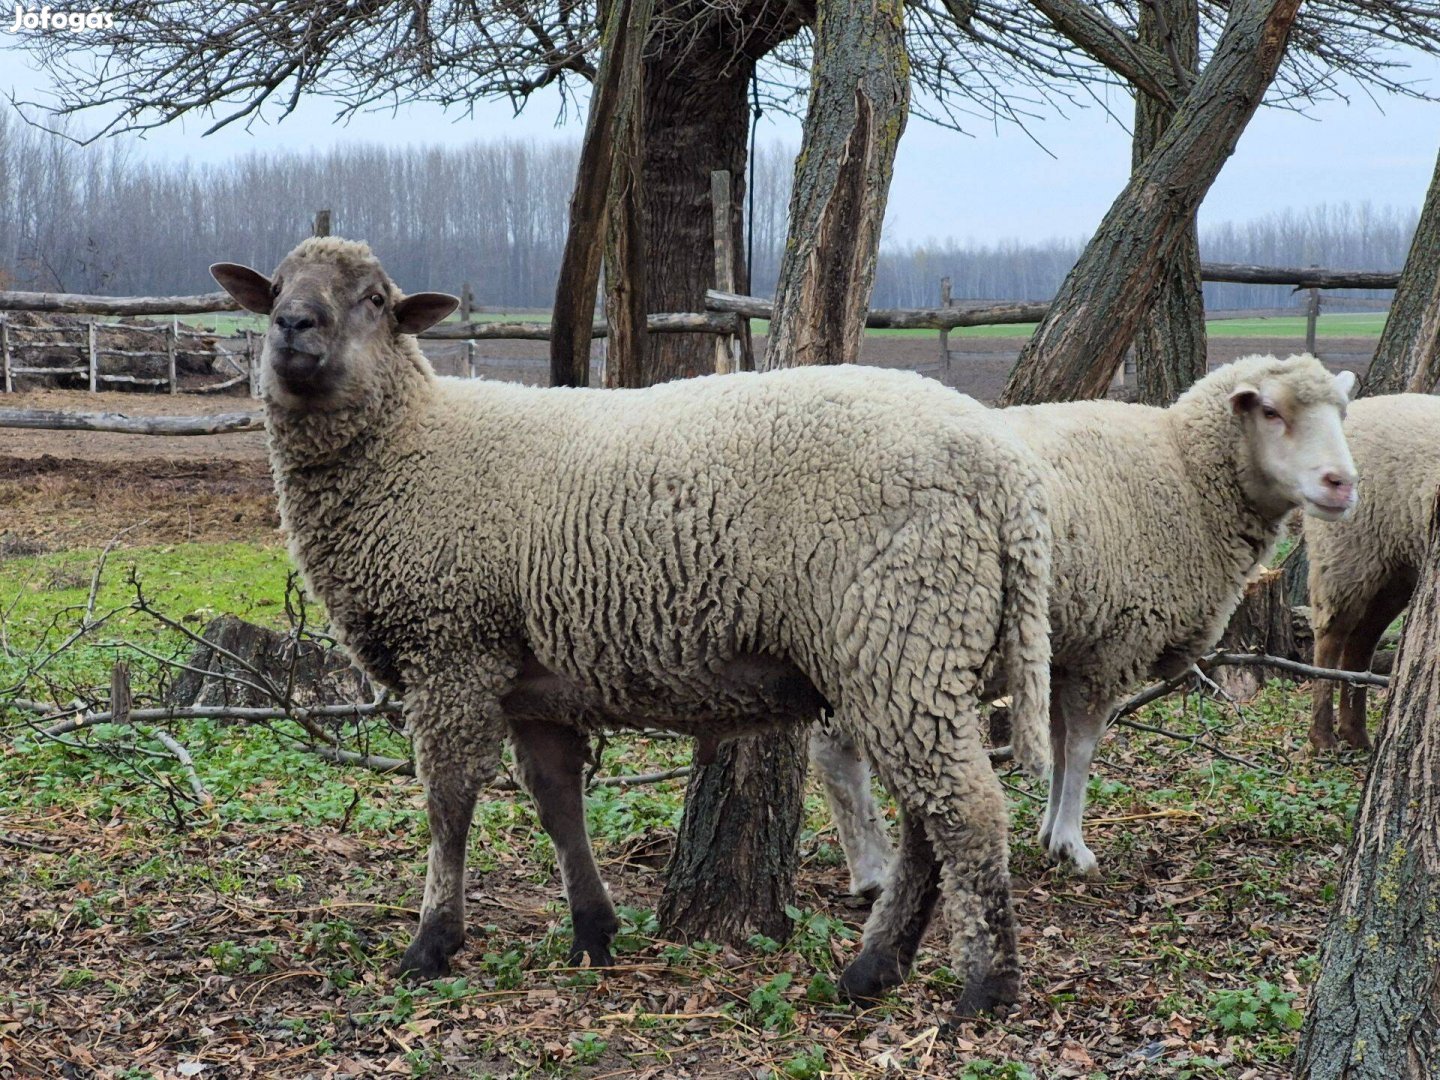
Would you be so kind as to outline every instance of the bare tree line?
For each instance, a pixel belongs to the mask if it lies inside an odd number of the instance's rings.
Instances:
[[[367,238],[408,288],[454,290],[469,281],[481,306],[549,308],[553,301],[576,161],[577,145],[501,140],[450,147],[352,145],[312,154],[255,152],[220,164],[145,161],[122,139],[80,147],[0,113],[0,280],[14,287],[93,293],[168,295],[209,290],[205,268],[220,250],[255,265],[271,265],[308,230],[315,209],[330,208],[337,233]],[[1084,247],[1085,237],[1039,241],[889,243],[881,252],[873,302],[876,307],[934,307],[940,278],[949,276],[956,300],[1049,300]],[[1257,220],[1208,226],[1200,235],[1203,258],[1226,262],[1364,269],[1396,269],[1403,263],[1419,210],[1346,203],[1282,210]],[[772,295],[785,241],[794,148],[774,142],[759,147],[753,165],[753,291]],[[1296,303],[1289,287],[1210,283],[1204,289],[1209,309],[1287,307]],[[1389,295],[1344,291],[1334,297]]]

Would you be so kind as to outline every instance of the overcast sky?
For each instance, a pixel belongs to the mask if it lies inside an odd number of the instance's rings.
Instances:
[[[901,141],[886,221],[886,243],[910,243],[932,238],[984,242],[1085,236],[1093,230],[1126,180],[1129,164],[1129,130],[1096,106],[1052,115],[1030,126],[1034,141],[1011,124],[961,135],[914,118]],[[1358,90],[1350,103],[1333,102],[1314,107],[1309,116],[1262,107],[1201,208],[1201,223],[1246,220],[1284,209],[1345,202],[1406,207],[1420,205],[1440,148],[1440,105],[1388,97],[1376,104]],[[206,124],[196,119],[152,132],[135,146],[146,157],[216,161],[253,149],[309,150],[354,141],[455,144],[479,138],[579,139],[582,121],[556,127],[557,101],[538,98],[517,118],[506,103],[477,103],[473,117],[450,115],[433,106],[415,106],[334,124],[335,105],[318,98],[305,102],[293,116],[273,126],[233,127],[201,139]],[[21,55],[7,51],[1,81],[23,98],[45,89],[44,77],[24,67]],[[799,122],[768,113],[760,122],[759,139],[800,143]],[[1440,61],[1417,55],[1411,77],[1440,94]],[[1128,118],[1132,108],[1128,96],[1113,90],[1108,105],[1119,118]]]

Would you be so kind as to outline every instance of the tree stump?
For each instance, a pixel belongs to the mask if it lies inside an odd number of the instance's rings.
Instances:
[[[302,706],[360,704],[373,700],[374,694],[366,676],[353,666],[343,650],[262,627],[226,614],[209,623],[201,635],[208,644],[197,644],[166,696],[170,704],[187,706],[274,707],[281,703],[247,665],[263,674],[282,694],[289,685],[292,704]]]
[[[1283,567],[1267,570],[1250,582],[1240,603],[1220,640],[1218,649],[1229,652],[1258,652],[1289,659],[1303,660]],[[1270,678],[1283,676],[1277,669],[1265,667],[1223,667],[1212,672],[1212,677],[1234,700],[1245,701],[1253,698]]]

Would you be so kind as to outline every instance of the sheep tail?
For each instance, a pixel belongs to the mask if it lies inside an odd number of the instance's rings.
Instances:
[[[1032,480],[1000,529],[1005,552],[1002,562],[1002,660],[1005,679],[1011,698],[1011,731],[1015,760],[1035,776],[1047,777],[1050,767],[1050,644],[1051,532],[1040,485]]]

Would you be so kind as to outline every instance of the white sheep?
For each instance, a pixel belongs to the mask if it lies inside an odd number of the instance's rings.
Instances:
[[[860,368],[811,369],[706,378],[637,391],[571,390],[437,379],[410,336],[449,313],[455,299],[432,293],[403,298],[365,245],[329,238],[302,242],[270,278],[244,267],[217,263],[212,274],[248,310],[271,314],[262,373],[271,462],[292,553],[347,648],[372,677],[402,692],[432,832],[420,926],[401,967],[424,978],[444,972],[463,939],[464,846],[477,791],[495,772],[508,728],[520,773],[555,844],[575,926],[575,954],[606,965],[616,920],[585,836],[581,786],[588,731],[656,725],[709,739],[736,737],[776,723],[807,723],[829,708],[838,727],[865,749],[905,812],[901,855],[841,986],[852,998],[869,998],[905,977],[939,892],[945,893],[965,1013],[1016,1000],[1020,977],[1008,878],[1005,800],[980,742],[979,707],[986,680],[1005,680],[1015,695],[1015,742],[1022,761],[1047,766],[1049,529],[1035,462],[988,410],[919,376]]]
[[[1309,555],[1309,587],[1317,666],[1366,672],[1385,629],[1409,604],[1426,550],[1431,515],[1440,481],[1440,398],[1414,393],[1358,399],[1350,408],[1344,428],[1361,477],[1362,494],[1355,513],[1340,523],[1306,519],[1303,532]],[[1338,728],[1340,740],[1352,747],[1369,748],[1365,713],[1366,687],[1342,686]],[[1333,682],[1315,681],[1309,742],[1319,751],[1336,747]]]
[[[1217,641],[1241,597],[1250,570],[1269,552],[1292,508],[1332,521],[1346,514],[1354,502],[1355,469],[1340,426],[1355,379],[1349,371],[1333,376],[1311,356],[1244,358],[1210,373],[1167,409],[1108,401],[1058,403],[1001,410],[1007,423],[1041,459],[1054,536],[1052,607],[1052,779],[1040,841],[1056,859],[1068,858],[1085,874],[1096,870],[1096,859],[1080,835],[1086,785],[1096,744],[1116,703],[1136,682],[1179,674]],[[851,762],[840,775],[824,775],[852,752],[840,732],[821,730],[812,735],[813,759],[825,782],[856,891],[873,893],[881,883],[871,870],[888,855],[888,841],[862,774]]]

